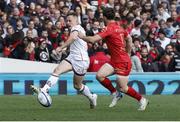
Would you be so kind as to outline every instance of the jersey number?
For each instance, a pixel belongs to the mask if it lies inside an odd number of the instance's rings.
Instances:
[[[120,38],[122,42],[122,45],[124,45],[124,34],[120,34]]]

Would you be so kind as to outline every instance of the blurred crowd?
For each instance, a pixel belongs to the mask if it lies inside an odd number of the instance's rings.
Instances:
[[[0,0],[0,57],[6,57],[11,58],[45,62],[54,63],[58,63],[65,58],[69,52],[68,48],[64,49],[61,53],[57,53],[55,50],[58,46],[63,44],[68,38],[70,31],[66,24],[66,17],[69,12],[77,12],[79,24],[83,26],[86,31],[86,35],[93,35],[101,31],[106,26],[103,20],[103,9],[107,7],[115,8],[115,19],[119,25],[123,27],[133,38],[133,44],[131,56],[133,65],[132,68],[132,72],[171,72],[180,71],[180,0],[88,0],[16,0]],[[109,62],[110,58],[105,39],[95,44],[88,44],[88,51],[90,58],[90,65],[89,72],[94,72],[98,70],[102,64]]]

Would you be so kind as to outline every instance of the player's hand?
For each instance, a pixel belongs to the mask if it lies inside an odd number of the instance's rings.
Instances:
[[[57,54],[58,53],[62,52],[62,48],[61,47],[57,47],[56,50]]]
[[[57,51],[56,50],[52,50],[52,54],[57,55]]]
[[[78,37],[82,39],[84,36],[84,34],[80,32],[78,32]]]

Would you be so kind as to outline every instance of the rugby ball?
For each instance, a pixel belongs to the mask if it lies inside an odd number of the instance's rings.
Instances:
[[[50,95],[48,93],[44,92],[40,92],[40,94],[39,92],[37,98],[39,103],[43,106],[46,107],[50,107],[52,103],[52,99]]]

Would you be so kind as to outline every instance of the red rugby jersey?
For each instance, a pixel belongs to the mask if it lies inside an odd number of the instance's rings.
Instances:
[[[111,61],[115,63],[123,62],[127,62],[131,59],[130,58],[127,52],[126,51],[125,46],[126,48],[126,44],[124,39],[128,36],[128,33],[121,27],[115,22],[109,22],[107,26],[102,32],[101,32],[97,34],[103,38],[104,39],[105,37],[108,48],[109,51],[111,56]]]

